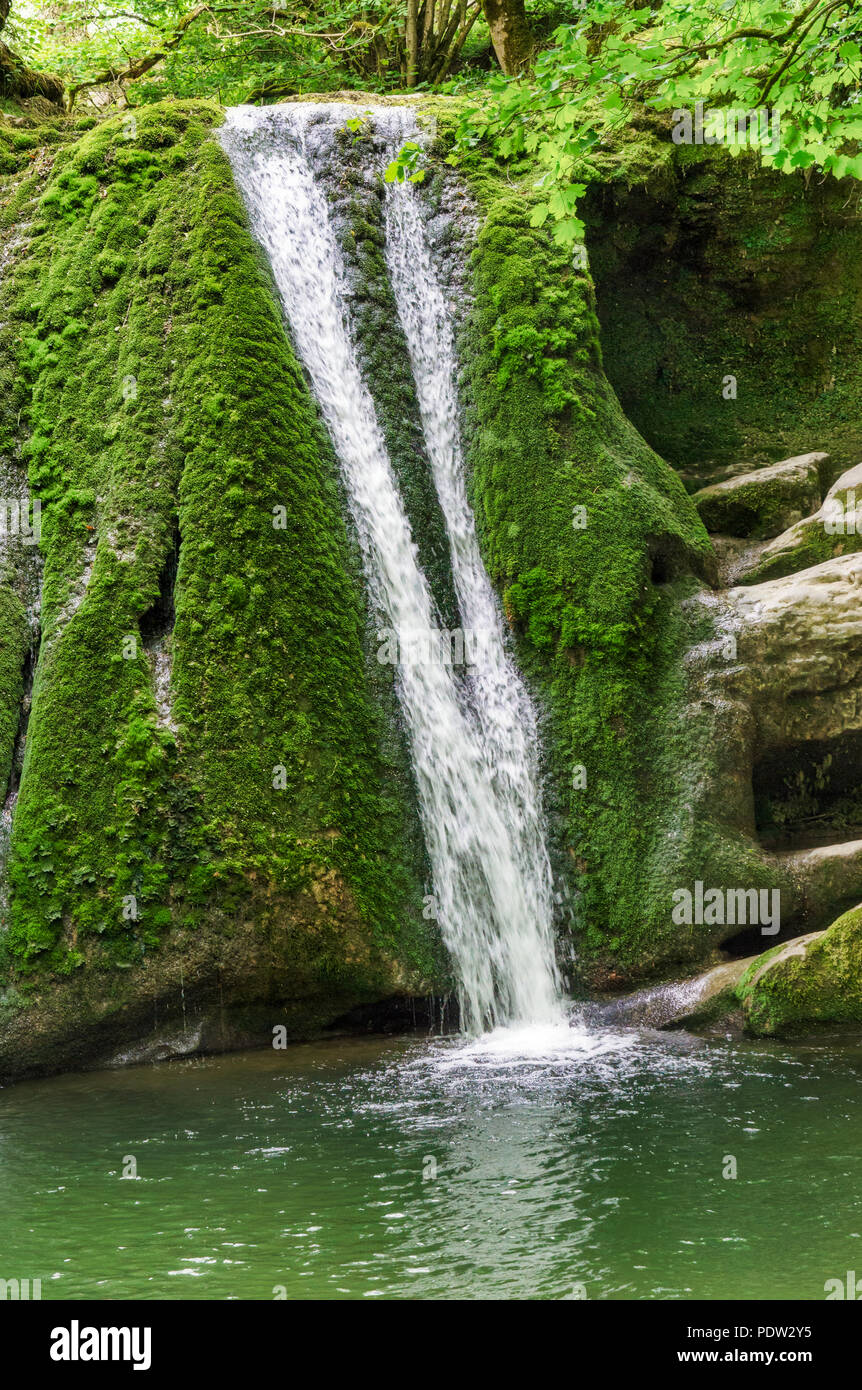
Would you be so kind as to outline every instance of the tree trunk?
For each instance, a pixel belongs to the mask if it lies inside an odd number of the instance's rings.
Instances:
[[[418,0],[407,0],[406,37],[406,87],[411,88],[416,87],[418,68]]]
[[[52,74],[37,72],[27,67],[17,55],[0,41],[0,95],[6,98],[25,100],[37,97],[41,97],[58,106],[63,106],[64,84],[60,78]]]
[[[63,105],[64,87],[61,79],[51,74],[38,73],[28,68],[17,55],[0,41],[0,95],[7,98],[26,99],[40,96],[57,105]],[[11,7],[11,0],[0,0],[0,33],[4,29]]]
[[[507,76],[516,75],[528,65],[532,54],[533,42],[531,30],[526,16],[524,0],[483,0],[485,13],[495,54],[502,70]]]

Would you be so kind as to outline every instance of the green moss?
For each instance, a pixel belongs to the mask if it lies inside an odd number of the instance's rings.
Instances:
[[[750,571],[739,578],[737,582],[744,585],[755,584],[787,576],[823,563],[830,559],[862,549],[862,537],[853,535],[848,537],[828,534],[821,523],[798,528],[798,543],[773,555],[766,556]]]
[[[777,946],[757,958],[748,969],[737,987],[737,997],[744,1007],[747,1030],[758,1034],[787,1035],[825,1025],[862,1024],[862,906],[857,906],[844,914],[825,932]]]
[[[856,470],[851,470],[835,482],[823,504],[814,514],[804,518],[779,537],[761,553],[756,565],[740,579],[740,583],[751,584],[786,576],[862,549],[862,535],[854,520]]]
[[[365,614],[350,555],[331,452],[279,318],[275,298],[221,150],[210,135],[220,111],[201,102],[141,108],[134,142],[119,118],[97,125],[61,154],[31,227],[29,252],[15,273],[12,300],[21,414],[31,488],[43,503],[43,631],[10,864],[11,923],[4,947],[20,987],[33,978],[133,966],[182,931],[232,932],[239,917],[254,922],[253,934],[286,991],[338,995],[342,1008],[392,989],[396,974],[419,981],[437,970],[437,957],[421,916],[421,892],[405,807],[386,749],[385,730],[366,683],[362,643]],[[172,725],[163,722],[155,696],[150,648],[160,632],[172,649]],[[274,525],[274,509],[283,507],[287,523]]]
[[[19,597],[10,588],[0,586],[0,795],[6,796],[23,692],[23,669],[29,646],[29,631],[25,609]]]
[[[812,181],[764,171],[752,157],[732,158],[724,150],[670,145],[666,140],[634,181],[619,150],[606,156],[601,179],[592,183],[584,207],[591,268],[596,280],[606,369],[628,416],[655,449],[690,476],[692,487],[711,480],[730,465],[767,463],[814,449],[827,450],[840,468],[855,464],[862,453],[858,408],[862,369],[857,350],[862,299],[862,229],[853,181]],[[736,378],[736,397],[724,395],[728,375]]]
[[[472,182],[484,216],[474,260],[475,307],[465,337],[472,492],[485,558],[515,632],[520,660],[548,710],[546,794],[553,824],[556,869],[568,900],[575,947],[582,964],[642,970],[663,957],[698,953],[670,923],[671,895],[686,857],[667,853],[668,825],[676,813],[689,732],[680,718],[681,656],[689,639],[677,614],[678,598],[709,563],[708,538],[680,481],[629,425],[603,373],[592,282],[543,231],[529,228],[530,195],[525,187],[513,190],[488,166],[472,170]],[[705,847],[694,843],[693,858]]]
[[[44,159],[46,152],[59,145],[71,135],[68,123],[59,118],[41,121],[31,117],[17,117],[25,121],[24,126],[10,125],[0,112],[0,175],[6,180],[11,176],[27,174],[35,162]],[[0,217],[8,213],[8,205],[4,205]]]

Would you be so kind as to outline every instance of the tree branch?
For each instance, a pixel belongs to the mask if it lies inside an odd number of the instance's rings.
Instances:
[[[719,52],[729,45],[741,39],[756,38],[772,43],[782,43],[793,36],[797,29],[822,2],[822,0],[810,0],[809,4],[798,14],[784,30],[776,31],[753,27],[737,29],[719,40],[706,40],[683,51],[679,56],[684,56],[688,53],[698,53],[702,56]]]
[[[211,8],[207,5],[200,5],[178,21],[172,37],[165,41],[162,49],[151,53],[129,63],[126,68],[111,67],[91,79],[76,84],[68,90],[67,106],[71,110],[79,93],[86,89],[106,85],[112,82],[122,82],[135,80],[145,74],[164,60],[172,50],[178,47],[190,25],[203,13]]]
[[[797,56],[800,45],[818,22],[823,21],[834,11],[847,5],[848,0],[833,0],[823,12],[815,15],[808,26],[799,32],[793,45],[780,66],[766,81],[759,95],[757,105],[763,104],[775,83],[781,78],[791,65]]]

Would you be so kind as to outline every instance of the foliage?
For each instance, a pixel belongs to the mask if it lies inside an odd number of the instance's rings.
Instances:
[[[406,142],[402,147],[396,158],[389,166],[386,171],[385,176],[387,182],[401,182],[408,181],[416,183],[424,181],[426,170],[422,167],[422,147],[416,142]]]
[[[21,2],[12,31],[18,46],[36,67],[61,73],[70,88],[136,83],[136,101],[156,100],[166,96],[215,98],[227,104],[301,92],[348,88],[383,89],[443,80],[457,60],[481,10],[481,4],[450,7],[449,0],[436,0],[436,18],[430,25],[403,0],[378,0],[370,5],[359,0],[313,0],[290,6],[283,0],[240,0],[232,4],[190,6],[183,0],[141,0],[128,12],[113,4],[70,0],[60,16]],[[408,8],[420,22],[410,47]]]
[[[513,80],[492,76],[485,91],[464,106],[459,133],[460,154],[481,144],[506,161],[526,156],[536,160],[543,197],[533,212],[534,226],[551,219],[559,243],[573,242],[584,233],[576,210],[594,154],[645,105],[661,113],[671,140],[672,111],[693,111],[699,101],[723,110],[749,111],[766,107],[780,116],[780,143],[759,146],[763,163],[785,171],[818,169],[829,175],[862,177],[862,107],[859,100],[862,20],[852,0],[667,0],[656,6],[620,6],[617,0],[589,0],[576,23],[557,27],[551,45],[539,54],[530,77]],[[742,132],[735,126],[728,142],[737,155],[753,136],[747,124]]]

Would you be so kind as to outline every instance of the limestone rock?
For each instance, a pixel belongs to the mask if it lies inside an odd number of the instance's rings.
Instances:
[[[783,579],[713,594],[700,589],[680,606],[691,631],[710,634],[690,647],[686,656],[687,704],[686,723],[701,750],[708,739],[713,753],[693,764],[687,796],[699,842],[710,844],[699,863],[693,853],[680,887],[700,878],[708,887],[774,888],[780,892],[781,936],[824,928],[848,903],[862,898],[862,844],[852,818],[832,817],[835,802],[862,782],[855,774],[862,750],[862,554],[844,556]],[[799,801],[813,770],[827,763],[821,803],[812,804],[812,840],[819,831],[835,843],[806,843],[791,816],[776,840],[770,833],[772,799],[777,794],[780,810],[785,810],[799,780]],[[696,932],[705,948],[723,947],[735,935],[731,927],[703,925]],[[682,841],[678,841],[679,864],[684,863]]]
[[[826,562],[795,575],[749,587],[739,587],[728,592],[728,598],[736,619],[739,657],[747,669],[749,698],[754,702],[761,752],[793,741],[824,740],[862,727],[862,604],[859,599],[862,582],[862,554],[853,554]]]
[[[812,451],[757,470],[732,477],[696,492],[692,498],[708,531],[739,537],[775,537],[819,507],[828,481],[829,455]]]
[[[756,959],[745,972],[737,988],[737,996],[743,1006],[748,1031],[765,1035],[784,1035],[802,1032],[827,1024],[862,1024],[862,904],[844,914],[825,931],[808,934],[774,948]]]
[[[666,1028],[682,1024],[709,1022],[737,1006],[736,989],[742,977],[757,958],[752,956],[725,962],[689,979],[664,983],[595,1006],[590,1015],[598,1024]]]
[[[814,514],[799,521],[761,548],[753,555],[746,571],[737,570],[737,582],[748,584],[785,576],[835,557],[862,549],[862,462],[844,473],[831,487],[822,505]],[[857,520],[857,504],[861,510]]]

